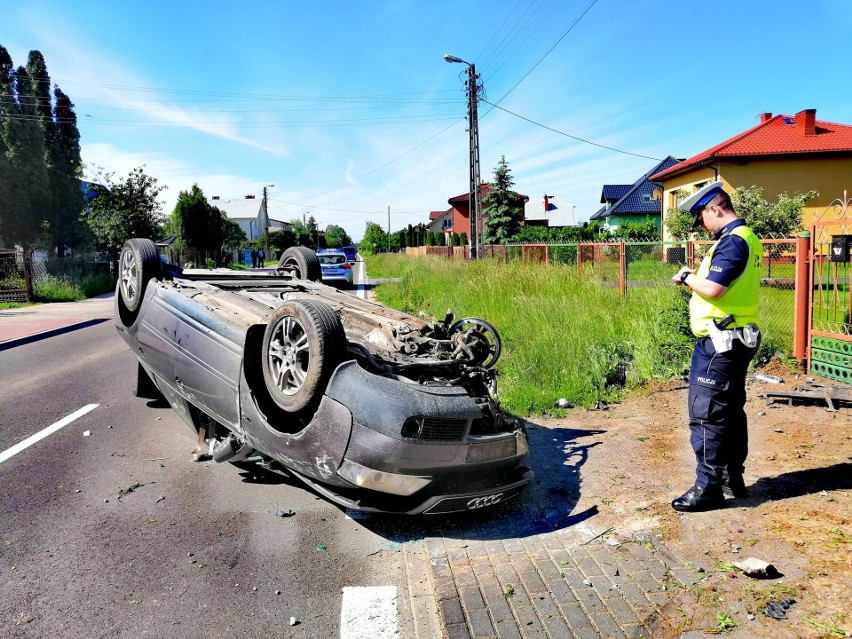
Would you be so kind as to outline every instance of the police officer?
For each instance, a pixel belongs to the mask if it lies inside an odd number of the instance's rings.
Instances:
[[[696,457],[696,478],[694,486],[672,502],[672,507],[681,512],[703,511],[723,507],[726,493],[734,497],[744,497],[747,493],[743,478],[744,464],[748,450],[745,380],[747,369],[759,346],[760,338],[757,322],[762,246],[756,235],[737,215],[721,180],[705,186],[688,198],[681,207],[692,215],[694,227],[702,226],[714,235],[716,240],[696,272],[685,266],[671,279],[674,284],[686,286],[692,291],[689,307],[691,329],[697,340],[692,357],[689,380],[688,411],[692,447]]]

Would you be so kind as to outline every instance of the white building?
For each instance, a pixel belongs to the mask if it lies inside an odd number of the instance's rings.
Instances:
[[[530,199],[526,202],[524,210],[525,225],[530,226],[565,227],[576,226],[575,205],[549,195],[545,195],[542,200],[536,200]]]

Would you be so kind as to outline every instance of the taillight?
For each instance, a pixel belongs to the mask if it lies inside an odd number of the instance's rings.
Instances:
[[[339,265],[341,269],[351,269],[351,265],[348,263],[344,263]]]

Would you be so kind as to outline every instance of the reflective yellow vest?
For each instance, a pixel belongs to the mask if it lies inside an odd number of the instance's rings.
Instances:
[[[749,258],[743,272],[733,281],[719,298],[713,299],[706,298],[693,291],[689,306],[691,330],[695,336],[699,337],[708,335],[707,322],[711,319],[720,319],[729,313],[734,314],[736,327],[745,327],[749,322],[758,322],[758,302],[761,273],[760,269],[763,252],[762,244],[752,230],[744,225],[731,229],[730,234],[743,238],[747,242],[749,250]],[[712,257],[718,242],[711,247],[696,273],[699,277],[705,277],[709,274]]]

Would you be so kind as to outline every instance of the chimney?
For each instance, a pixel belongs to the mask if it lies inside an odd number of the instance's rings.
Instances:
[[[545,194],[543,198],[544,207],[544,211],[547,212],[549,209],[549,198],[551,197]]]
[[[768,112],[766,112],[759,115],[760,121],[760,123],[764,123],[768,121],[768,120],[772,118],[772,113]]]
[[[255,195],[247,195],[246,194],[245,199],[255,199]]]
[[[799,112],[795,115],[795,127],[796,131],[801,133],[806,136],[810,136],[815,135],[815,117],[816,109],[806,109]]]

